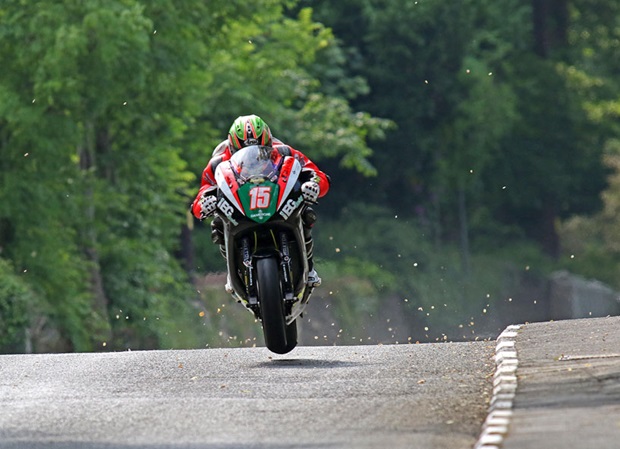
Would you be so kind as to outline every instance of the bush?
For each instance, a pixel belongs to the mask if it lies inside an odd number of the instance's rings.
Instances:
[[[321,222],[315,234],[320,273],[334,290],[333,300],[345,322],[353,322],[364,314],[375,313],[382,307],[384,298],[399,297],[408,305],[409,319],[425,323],[424,327],[429,329],[427,337],[448,336],[455,338],[469,337],[480,330],[477,322],[489,320],[489,314],[496,312],[500,301],[511,296],[515,290],[514,273],[527,272],[546,274],[558,266],[544,256],[537,247],[516,236],[512,239],[505,239],[503,245],[481,249],[470,255],[470,270],[464,270],[459,249],[453,245],[445,244],[438,247],[415,220],[399,218],[388,210],[358,204],[347,207],[339,219]]]
[[[33,301],[33,294],[26,285],[15,273],[11,265],[5,260],[0,258],[0,352],[5,353],[19,353],[25,351],[26,331],[29,322],[28,315],[28,311]]]

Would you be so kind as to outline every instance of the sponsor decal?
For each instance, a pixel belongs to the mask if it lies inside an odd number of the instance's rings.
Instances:
[[[276,211],[276,202],[278,195],[279,189],[277,185],[269,181],[266,181],[262,184],[257,185],[249,183],[239,187],[239,194],[245,215],[249,218],[259,223],[263,223],[270,219]]]
[[[250,209],[253,211],[257,209],[265,209],[269,207],[271,198],[271,193],[272,189],[271,186],[259,185],[249,190],[250,200]]]
[[[234,209],[226,199],[222,197],[219,201],[217,205],[219,209],[232,224],[236,226],[238,225],[238,223],[233,217]]]
[[[280,210],[280,214],[285,220],[289,218],[290,216],[298,207],[303,201],[303,197],[301,195],[296,199],[298,200],[289,199]]]

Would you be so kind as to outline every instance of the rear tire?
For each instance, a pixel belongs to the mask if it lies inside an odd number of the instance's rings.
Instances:
[[[294,329],[294,343],[291,348],[287,341],[289,334],[293,338],[293,331],[286,324],[284,313],[283,300],[280,285],[278,263],[274,257],[257,259],[256,267],[258,298],[262,320],[263,333],[266,345],[269,350],[275,353],[284,354],[292,350],[296,345],[296,327],[295,323],[290,323]]]

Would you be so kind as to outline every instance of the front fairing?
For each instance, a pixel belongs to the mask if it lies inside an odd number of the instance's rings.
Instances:
[[[280,260],[280,269],[290,271],[289,281],[282,283],[291,286],[293,296],[287,296],[287,323],[292,322],[303,310],[307,301],[300,300],[306,291],[305,285],[308,271],[308,266],[301,215],[304,206],[300,188],[301,165],[295,157],[284,155],[271,147],[251,146],[238,151],[230,159],[219,164],[216,170],[216,179],[219,193],[217,213],[224,221],[224,238],[231,284],[236,296],[252,306],[253,261],[257,258],[274,256]],[[283,243],[283,235],[288,244]]]
[[[225,217],[235,224],[241,219],[247,218],[257,223],[264,223],[271,219],[288,219],[292,212],[300,206],[303,200],[300,193],[298,179],[301,172],[301,166],[295,158],[282,156],[278,151],[270,147],[258,146],[250,146],[237,151],[229,160],[220,164],[216,171],[216,179],[221,198],[217,205]]]
[[[279,188],[274,182],[263,180],[262,182],[258,181],[254,181],[244,184],[239,187],[239,196],[245,213],[248,218],[258,223],[263,223],[270,219],[276,211],[277,200]]]

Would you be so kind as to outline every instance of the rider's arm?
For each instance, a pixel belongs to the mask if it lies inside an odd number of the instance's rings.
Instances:
[[[207,165],[203,171],[201,179],[201,188],[206,185],[214,186],[216,185],[215,176],[215,171],[218,165],[222,162],[231,158],[231,154],[227,139],[218,145],[214,150],[211,158]]]
[[[213,195],[217,193],[217,188],[215,178],[215,172],[216,168],[221,162],[229,159],[231,155],[227,142],[228,141],[223,141],[214,149],[212,157],[203,171],[201,178],[201,186],[192,204],[191,208],[193,215],[200,219],[201,217],[201,209],[200,200],[207,195]]]
[[[199,219],[203,219],[202,212],[202,208],[201,201],[205,196],[212,195],[217,195],[217,186],[212,186],[205,183],[200,189],[193,202],[191,206],[191,210],[194,216]]]
[[[323,197],[328,192],[330,185],[330,177],[320,170],[317,165],[301,152],[287,145],[283,145],[283,147],[287,147],[290,151],[292,156],[298,160],[302,166],[302,176],[307,179],[303,181],[315,181],[319,186],[320,192],[318,197]]]

